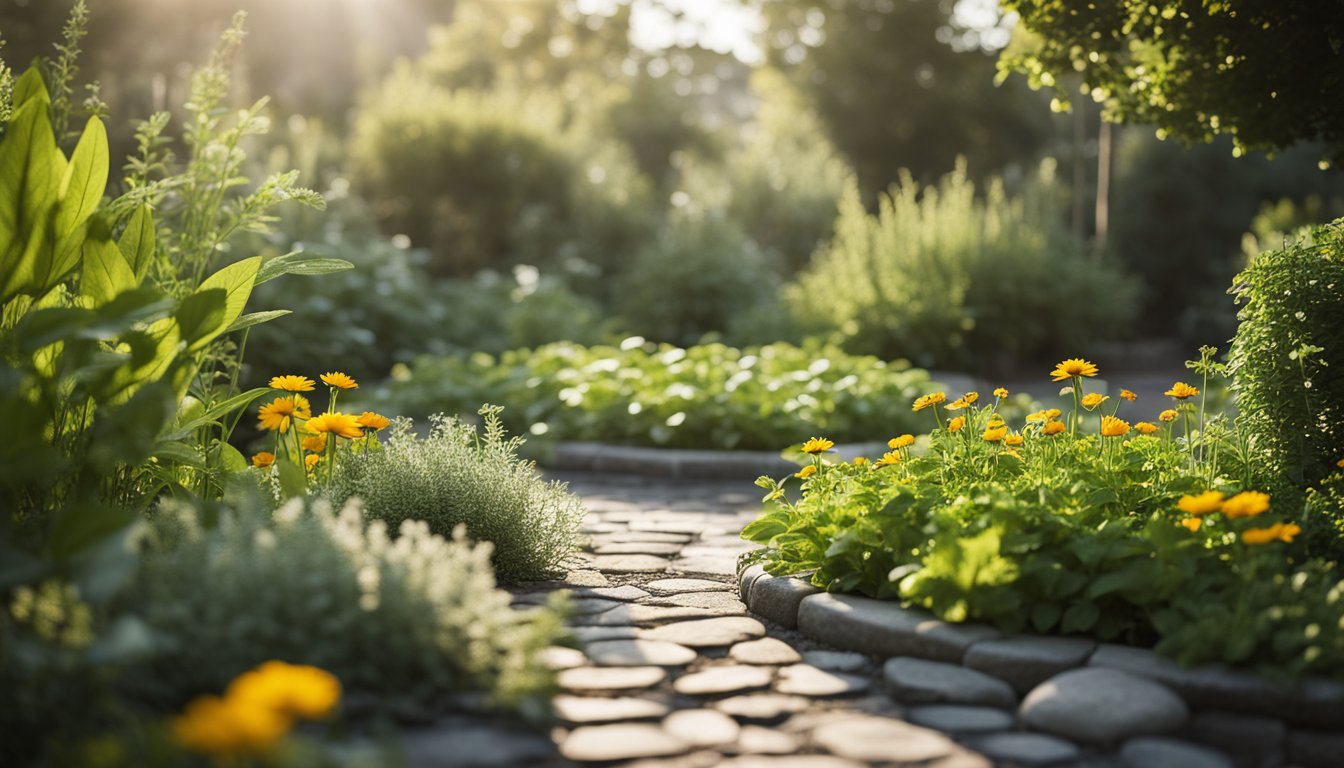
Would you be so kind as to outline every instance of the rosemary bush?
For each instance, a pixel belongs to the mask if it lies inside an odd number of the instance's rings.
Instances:
[[[397,419],[382,450],[351,456],[337,475],[333,494],[338,501],[358,496],[366,503],[368,516],[395,527],[409,520],[424,521],[431,531],[445,534],[463,525],[470,538],[492,543],[496,573],[503,582],[514,582],[546,578],[574,549],[583,511],[578,497],[568,493],[563,483],[539,481],[532,463],[516,457],[521,438],[507,438],[496,408],[486,407],[479,412],[485,417],[483,431],[441,415],[430,416],[431,428],[424,438],[413,433],[409,419]]]

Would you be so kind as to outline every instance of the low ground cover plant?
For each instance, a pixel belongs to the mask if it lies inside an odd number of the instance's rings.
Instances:
[[[834,347],[813,343],[801,347],[783,343],[738,349],[715,343],[684,348],[650,344],[635,336],[615,346],[586,347],[567,343],[470,358],[422,358],[379,396],[402,412],[418,415],[439,411],[468,412],[484,401],[507,406],[501,417],[511,431],[559,439],[684,448],[773,449],[808,429],[823,429],[839,440],[874,439],[873,424],[915,428],[905,402],[928,387],[928,374],[903,362],[887,363],[875,358],[848,355]]]
[[[909,433],[893,437],[885,455],[849,464],[826,458],[832,442],[818,437],[803,446],[810,459],[799,473],[801,496],[793,499],[787,480],[760,479],[774,507],[745,529],[742,537],[766,546],[757,557],[771,574],[810,573],[810,582],[832,591],[857,592],[920,606],[950,621],[982,620],[1008,631],[1074,633],[1151,645],[1187,663],[1214,661],[1263,665],[1291,673],[1309,670],[1344,676],[1344,587],[1333,563],[1314,557],[1299,536],[1316,509],[1279,501],[1257,487],[1245,436],[1224,418],[1205,413],[1201,394],[1222,370],[1207,347],[1194,366],[1198,380],[1173,384],[1164,403],[1140,403],[1126,389],[1111,397],[1087,388],[1098,367],[1082,359],[1064,360],[1051,374],[1063,386],[1061,403],[1010,424],[997,410],[1007,392],[951,394],[932,390],[912,402],[911,411],[926,418],[927,442]]]

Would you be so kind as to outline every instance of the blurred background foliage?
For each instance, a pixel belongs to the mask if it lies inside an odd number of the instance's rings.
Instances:
[[[1156,139],[1152,127],[1101,127],[1101,107],[1084,98],[1069,115],[1051,113],[1051,93],[1032,91],[1023,75],[995,70],[1040,42],[991,0],[509,0],[98,0],[76,82],[104,104],[114,158],[134,150],[133,121],[157,110],[179,111],[188,87],[186,69],[239,7],[249,11],[249,35],[234,70],[233,107],[269,93],[270,134],[250,138],[251,175],[293,167],[328,200],[328,213],[286,210],[271,235],[234,250],[233,256],[300,248],[353,262],[353,271],[258,290],[259,297],[295,313],[252,334],[246,354],[253,380],[281,369],[340,364],[361,378],[376,380],[420,355],[458,356],[566,341],[593,344],[634,335],[685,346],[707,339],[741,345],[819,337],[851,352],[1000,375],[1116,340],[1178,339],[1182,347],[1227,341],[1236,321],[1228,283],[1261,248],[1281,246],[1285,233],[1344,214],[1344,178],[1319,166],[1319,144],[1233,158],[1230,137],[1193,147]],[[1,56],[16,65],[48,52],[70,7],[66,0],[0,0]]]

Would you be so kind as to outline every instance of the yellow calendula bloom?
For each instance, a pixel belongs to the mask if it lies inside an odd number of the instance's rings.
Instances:
[[[1301,530],[1300,526],[1293,524],[1276,523],[1266,528],[1252,528],[1243,532],[1241,538],[1244,543],[1254,545],[1264,544],[1279,541],[1290,543],[1296,535],[1300,534]]]
[[[795,475],[797,478],[806,479],[816,474],[817,473],[817,469],[815,465],[808,465],[801,468]]]
[[[349,439],[356,439],[363,436],[362,429],[356,417],[348,414],[327,412],[309,420],[306,424],[304,429],[313,434],[332,434]]]
[[[945,402],[946,398],[944,393],[939,392],[927,394],[916,399],[913,404],[912,410],[917,412],[925,409]]]
[[[259,468],[266,468],[271,466],[274,462],[275,458],[274,453],[263,451],[252,456],[251,460],[254,467]]]
[[[1126,389],[1121,389],[1119,396],[1124,400],[1131,402],[1137,400],[1137,395],[1130,390]]]
[[[1116,437],[1126,435],[1130,431],[1131,427],[1129,423],[1117,418],[1109,416],[1103,416],[1101,424],[1101,434],[1106,437]]]
[[[315,453],[321,453],[326,449],[327,435],[325,433],[308,437],[301,439],[301,446],[304,450]]]
[[[868,464],[868,458],[861,456],[854,458],[852,463],[856,466],[862,466]]]
[[[1340,468],[1344,468],[1344,458],[1341,458],[1341,459],[1337,461],[1336,466]]]
[[[389,426],[390,420],[383,416],[374,412],[363,412],[357,419],[358,423],[364,427],[375,431],[379,431]]]
[[[964,394],[961,399],[968,405],[972,405],[976,403],[979,397],[978,392],[971,391]]]
[[[260,756],[269,751],[289,730],[292,724],[291,718],[284,713],[271,708],[257,706],[245,701],[215,696],[201,696],[187,705],[183,714],[170,721],[170,731],[179,745],[191,751],[222,757]]]
[[[898,450],[912,445],[916,442],[916,438],[910,434],[905,434],[888,441],[888,447],[893,450]]]
[[[965,417],[960,417],[960,416],[950,420],[948,423],[947,428],[950,433],[955,433],[964,427],[966,422]]]
[[[814,437],[807,440],[802,447],[802,452],[812,455],[817,455],[829,451],[834,445],[833,441],[825,438],[820,438]]]
[[[1168,423],[1172,422],[1178,417],[1178,411],[1171,409],[1166,409],[1161,412],[1158,417],[1161,422]]]
[[[1243,491],[1226,500],[1222,505],[1222,513],[1230,518],[1251,517],[1257,516],[1268,510],[1270,498],[1268,494],[1255,491]]]
[[[1202,518],[1196,517],[1189,517],[1181,520],[1180,524],[1192,532],[1198,532],[1202,525]]]
[[[315,382],[307,377],[292,375],[274,376],[269,383],[270,388],[283,390],[293,392],[303,392],[315,390]]]
[[[1041,434],[1045,436],[1052,436],[1062,433],[1067,429],[1063,422],[1055,420],[1050,420],[1041,428]]]
[[[1062,411],[1057,408],[1051,408],[1046,411],[1047,419],[1056,419],[1062,415]]]
[[[874,467],[879,468],[896,465],[901,461],[900,456],[894,452],[887,452],[879,459],[874,463]]]
[[[260,429],[271,431],[277,430],[283,433],[287,432],[291,425],[294,417],[305,417],[296,404],[297,395],[292,397],[280,397],[273,401],[260,407],[258,420]]]
[[[1041,410],[1026,416],[1025,420],[1029,423],[1033,423],[1043,421],[1047,421],[1049,418],[1046,410]]]
[[[961,410],[966,408],[970,405],[963,398],[959,398],[945,406],[945,410],[954,411]]]
[[[1196,495],[1184,495],[1177,501],[1177,509],[1190,515],[1201,516],[1220,510],[1224,499],[1224,494],[1218,491],[1210,490]]]
[[[311,720],[318,720],[329,717],[341,699],[341,686],[339,680],[329,672],[313,666],[287,664],[279,661],[268,661],[251,671],[237,677],[228,687],[226,698],[261,708],[266,708],[294,717]]]
[[[1134,425],[1136,430],[1145,435],[1150,435],[1156,433],[1161,428],[1149,422],[1139,422]]]
[[[1009,446],[1019,446],[1023,444],[1023,436],[1019,433],[1012,433],[1006,435],[1003,440],[1004,445]]]
[[[1004,448],[1001,452],[1002,454],[1010,456],[1020,461],[1024,461],[1024,460],[1020,453],[1015,450],[1011,448]]]
[[[326,372],[319,377],[322,381],[330,386],[342,389],[351,389],[358,388],[357,382],[350,376],[342,372]]]
[[[1005,399],[1009,396],[1009,392],[1006,388],[1000,387],[993,390],[993,396],[997,399]]]
[[[1091,393],[1084,396],[1081,401],[1084,408],[1091,410],[1102,404],[1104,402],[1110,398],[1096,393]]]
[[[1098,373],[1097,365],[1082,359],[1066,359],[1058,364],[1050,374],[1052,381],[1057,382],[1076,377],[1095,377]]]
[[[312,471],[315,466],[321,461],[322,456],[318,454],[309,454],[304,457],[305,466],[308,471]]]
[[[983,440],[990,442],[1000,442],[1006,436],[1007,428],[1004,424],[997,426],[991,426],[986,429],[982,435]]]
[[[1180,401],[1199,394],[1199,389],[1183,382],[1175,382],[1169,390],[1163,393]]]

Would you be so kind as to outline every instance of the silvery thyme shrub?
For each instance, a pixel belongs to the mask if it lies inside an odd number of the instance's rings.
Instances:
[[[222,690],[231,678],[269,659],[314,665],[336,674],[348,692],[376,695],[397,708],[443,702],[446,693],[483,694],[491,705],[535,715],[542,711],[552,679],[537,657],[561,631],[558,614],[548,608],[524,614],[509,609],[510,595],[498,589],[490,566],[490,544],[468,542],[461,527],[448,538],[433,534],[424,522],[403,521],[394,539],[383,521],[366,522],[360,504],[351,501],[337,513],[326,503],[291,501],[269,516],[251,509],[221,512],[215,528],[202,526],[196,508],[166,501],[146,526],[139,570],[120,608],[139,615],[163,641],[162,650],[123,678],[137,695],[172,706],[197,693]]]
[[[539,579],[550,576],[574,549],[583,511],[579,498],[567,492],[565,484],[538,480],[533,462],[520,459],[516,453],[523,440],[507,437],[496,406],[479,410],[485,421],[482,431],[443,415],[430,416],[431,428],[424,438],[413,433],[410,419],[395,420],[382,450],[349,457],[338,473],[332,495],[336,499],[363,498],[368,516],[395,526],[407,520],[423,520],[433,532],[446,533],[462,525],[472,539],[493,543],[495,572],[503,582],[514,582]]]

